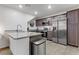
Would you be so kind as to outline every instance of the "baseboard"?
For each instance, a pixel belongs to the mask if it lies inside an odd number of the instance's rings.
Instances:
[[[79,47],[75,45],[67,44],[70,46],[77,47],[77,48]]]

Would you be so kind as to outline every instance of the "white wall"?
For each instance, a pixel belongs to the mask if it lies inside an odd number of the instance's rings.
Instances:
[[[0,33],[4,34],[3,33],[3,30],[16,30],[17,25],[20,24],[22,25],[23,30],[26,30],[27,26],[27,21],[28,21],[34,18],[34,16],[26,14],[16,10],[12,9],[11,9],[7,7],[0,6]],[[0,48],[4,47],[8,45],[7,40],[5,40],[1,39],[3,37],[0,36],[1,37],[0,39]],[[3,45],[2,47],[2,43],[6,43]]]
[[[0,23],[3,27],[4,25],[5,30],[11,30],[9,29],[13,30],[14,29],[15,31],[17,24],[21,24],[23,27],[23,29],[27,28],[26,24],[27,26],[27,21],[31,20],[31,19],[35,17],[27,14],[25,14],[23,13],[12,9],[5,7],[1,7],[0,5]]]

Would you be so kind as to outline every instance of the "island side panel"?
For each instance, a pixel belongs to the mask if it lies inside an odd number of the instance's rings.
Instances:
[[[29,36],[28,38],[24,38],[16,40],[10,37],[10,48],[11,50],[14,55],[29,55]]]

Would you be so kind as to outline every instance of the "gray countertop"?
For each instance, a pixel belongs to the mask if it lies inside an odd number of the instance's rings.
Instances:
[[[7,32],[7,33],[10,37],[14,39],[18,39],[27,38],[33,36],[42,35],[42,33],[32,32]]]

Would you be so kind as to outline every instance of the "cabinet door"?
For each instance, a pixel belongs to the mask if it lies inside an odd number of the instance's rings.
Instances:
[[[78,40],[77,33],[77,24],[68,24],[68,44],[76,46],[78,46],[77,41]]]
[[[42,20],[40,19],[38,20],[36,20],[36,26],[42,26]]]
[[[79,19],[78,14],[79,14],[79,10],[73,10],[75,11],[71,11],[67,12],[68,23],[70,23],[74,24],[75,23],[79,23]]]
[[[16,40],[18,39],[14,39],[10,37],[10,49],[14,55],[29,55],[29,38],[24,38],[20,39]]]
[[[78,23],[77,35],[78,40],[77,41],[79,47],[79,25]]]
[[[52,31],[48,31],[47,34],[47,36],[48,40],[52,40],[53,35],[52,37]]]

